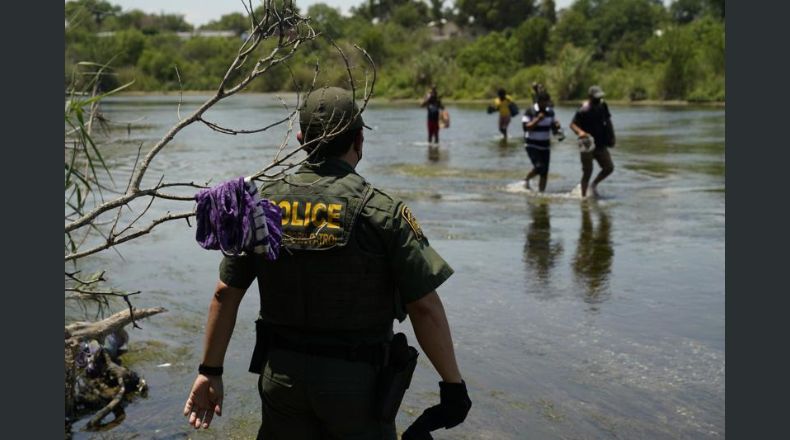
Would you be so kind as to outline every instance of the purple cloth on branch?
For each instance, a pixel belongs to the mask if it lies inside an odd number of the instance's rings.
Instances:
[[[267,199],[261,199],[253,182],[245,182],[243,178],[238,178],[201,191],[195,197],[197,204],[197,223],[196,240],[204,249],[218,249],[227,255],[238,255],[243,252],[263,254],[270,260],[276,259],[279,254],[281,234],[281,210]]]

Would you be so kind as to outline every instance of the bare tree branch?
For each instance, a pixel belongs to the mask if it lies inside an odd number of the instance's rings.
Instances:
[[[195,211],[176,214],[169,214],[153,221],[146,228],[125,236],[123,237],[109,237],[106,243],[100,245],[88,250],[69,254],[65,256],[64,260],[69,261],[81,258],[110,248],[114,246],[150,233],[156,226],[162,223],[174,220],[195,216]]]
[[[167,309],[160,307],[154,307],[155,308],[135,309],[132,311],[126,310],[116,313],[106,319],[96,322],[76,322],[66,326],[67,338],[86,339],[102,339],[117,330],[124,327],[132,322],[132,315],[137,319],[143,319],[167,311]]]

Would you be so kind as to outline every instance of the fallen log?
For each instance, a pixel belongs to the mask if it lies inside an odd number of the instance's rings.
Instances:
[[[65,327],[66,333],[66,339],[73,338],[80,339],[102,339],[109,334],[131,323],[135,320],[144,318],[167,311],[164,307],[155,307],[154,308],[134,309],[132,314],[130,310],[125,310],[114,314],[106,319],[95,322],[75,322]]]
[[[116,417],[112,424],[123,419],[123,410],[120,404],[127,392],[135,391],[127,389],[126,383],[136,383],[135,390],[145,391],[145,382],[132,372],[114,362],[110,355],[106,352],[101,353],[105,361],[107,372],[100,377],[86,380],[95,384],[90,390],[82,390],[87,394],[95,394],[96,390],[102,389],[113,392],[114,397],[108,402],[95,396],[77,395],[76,384],[80,374],[75,362],[79,354],[81,342],[87,340],[103,341],[108,335],[122,330],[125,326],[133,323],[137,320],[149,317],[167,311],[164,307],[126,310],[116,313],[105,319],[95,322],[75,322],[65,327],[65,405],[67,433],[67,438],[70,430],[69,426],[78,414],[78,402],[96,404],[100,402],[103,407],[98,410],[88,423],[88,429],[102,427],[102,421],[111,411]],[[104,383],[109,380],[114,383]]]

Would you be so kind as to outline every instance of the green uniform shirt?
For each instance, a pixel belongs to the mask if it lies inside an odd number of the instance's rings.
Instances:
[[[396,284],[403,305],[419,299],[436,289],[453,273],[452,269],[430,245],[409,208],[402,202],[374,188],[372,196],[363,209],[353,230],[353,234],[357,236],[357,242],[366,250],[388,256],[392,278]],[[257,276],[260,285],[266,282],[259,270],[266,262],[262,256],[256,255],[234,257],[225,257],[220,264],[220,280],[227,285],[246,290]],[[341,175],[355,172],[351,166],[343,160],[331,158],[319,166],[310,164],[304,166],[290,178],[288,182],[301,183],[308,183],[323,175]],[[265,188],[261,192],[263,198],[267,196]]]

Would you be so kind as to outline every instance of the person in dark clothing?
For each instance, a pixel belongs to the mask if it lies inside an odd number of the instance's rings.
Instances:
[[[603,101],[604,91],[598,86],[591,86],[588,91],[588,98],[576,112],[570,127],[582,141],[591,137],[595,148],[591,150],[585,149],[580,152],[582,167],[581,189],[582,197],[586,197],[589,185],[593,195],[597,195],[597,185],[611,174],[614,168],[609,149],[615,146],[616,141],[610,113],[607,104]],[[597,161],[601,169],[590,187],[589,183],[593,170],[593,160]]]
[[[433,142],[437,144],[439,143],[439,127],[440,115],[444,107],[438,95],[436,86],[434,84],[420,105],[427,108],[427,117],[428,139],[429,144]]]

